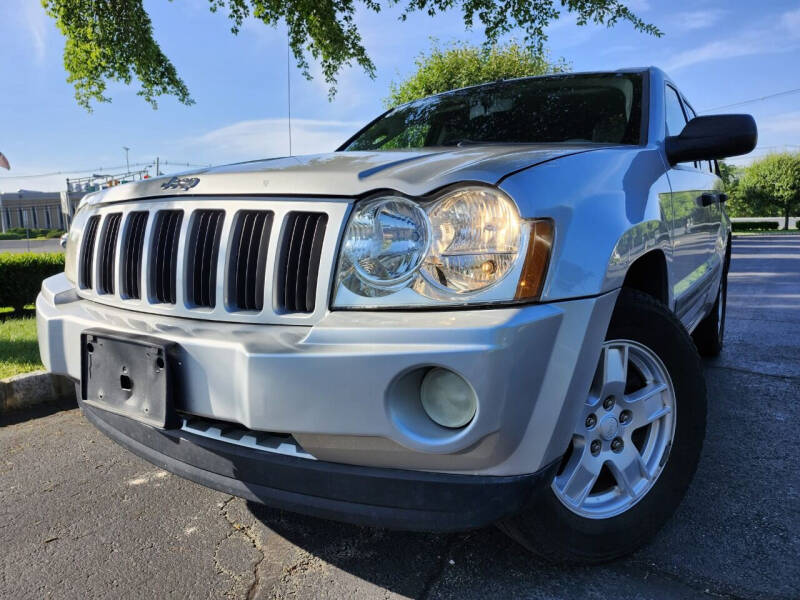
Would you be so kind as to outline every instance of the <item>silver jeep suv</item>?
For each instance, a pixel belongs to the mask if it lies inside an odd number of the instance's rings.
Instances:
[[[111,438],[154,464],[205,485],[265,504],[333,519],[400,529],[455,530],[497,523],[525,546],[552,560],[599,562],[630,552],[653,535],[677,507],[693,476],[704,436],[707,397],[699,354],[716,355],[722,347],[730,235],[716,159],[749,152],[756,143],[756,125],[748,115],[698,116],[662,70],[652,68],[518,79],[453,91],[390,109],[330,154],[262,160],[123,185],[84,197],[69,232],[65,273],[45,280],[36,304],[41,355],[48,369],[78,381],[79,402],[87,418]]]

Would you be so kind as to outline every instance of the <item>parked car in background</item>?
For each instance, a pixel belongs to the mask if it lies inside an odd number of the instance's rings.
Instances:
[[[59,241],[60,245],[62,248],[66,248],[69,234],[68,233],[64,233],[64,234],[60,236]]]
[[[45,280],[37,305],[40,348],[47,369],[76,380],[84,415],[111,438],[155,464],[195,481],[258,502],[316,516],[399,529],[456,530],[496,523],[520,542],[548,559],[598,563],[630,552],[652,537],[676,509],[694,475],[704,438],[707,397],[699,354],[717,355],[723,344],[730,231],[716,159],[752,151],[756,140],[755,122],[747,115],[698,116],[674,84],[659,68],[517,79],[448,92],[388,110],[332,153],[243,163],[122,185],[86,197],[75,216],[67,245],[65,273]]]

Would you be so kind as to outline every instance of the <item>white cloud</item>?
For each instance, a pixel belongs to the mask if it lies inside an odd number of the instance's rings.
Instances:
[[[800,9],[795,9],[797,10],[787,12],[782,15],[781,19],[781,23],[783,27],[792,32],[796,34],[800,28]]]
[[[162,157],[161,170],[167,174],[190,168],[174,162],[164,163],[165,157],[174,156],[191,156],[195,163],[223,164],[238,161],[288,155],[288,120],[284,118],[239,121],[197,136],[158,146],[164,140],[154,140],[154,154]],[[322,153],[333,151],[364,125],[366,121],[321,120],[297,118],[292,120],[292,153],[296,155]],[[65,178],[85,177],[89,172],[62,172],[55,174],[30,177],[26,174],[53,172],[52,166],[28,164],[14,164],[13,172],[0,174],[0,192],[14,192],[20,189],[47,191],[59,191],[66,188]],[[95,172],[109,172],[108,168],[96,167]],[[132,157],[131,162],[141,163],[140,157]],[[119,167],[112,172],[121,171]]]
[[[790,135],[800,135],[800,111],[794,111],[780,114],[769,117],[765,119],[760,119],[758,125],[760,131],[767,131]]]
[[[701,46],[680,52],[667,62],[666,70],[673,71],[696,64],[710,61],[773,53],[785,52],[797,49],[800,45],[800,10],[784,12],[778,20],[784,32],[780,35],[776,33],[773,22],[768,25],[760,25],[740,33],[730,32],[722,39],[707,43]]]
[[[45,58],[47,47],[47,29],[49,22],[49,18],[40,2],[35,2],[28,0],[23,3],[23,15],[24,23],[30,36],[34,51],[34,55],[38,63],[41,63]]]
[[[715,60],[738,57],[762,53],[762,45],[758,42],[754,43],[743,40],[728,40],[710,42],[702,46],[677,53],[667,65],[667,71],[675,71],[699,63]]]
[[[203,145],[202,154],[206,156],[215,156],[226,160],[249,159],[284,155],[288,154],[288,120],[284,118],[241,121],[208,132],[190,141],[192,145],[197,150],[197,143]],[[292,154],[307,154],[333,151],[337,147],[365,123],[358,121],[318,120],[297,118],[292,120]]]
[[[726,11],[715,9],[707,9],[705,10],[698,10],[678,13],[674,15],[673,20],[681,31],[689,31],[708,28],[718,23]]]
[[[648,0],[629,0],[624,4],[635,13],[640,12],[645,12],[650,10],[651,6]]]

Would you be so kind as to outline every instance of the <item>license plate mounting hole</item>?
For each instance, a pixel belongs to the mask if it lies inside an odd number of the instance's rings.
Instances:
[[[129,375],[123,373],[120,377],[120,388],[126,391],[131,391],[133,388],[133,382]]]

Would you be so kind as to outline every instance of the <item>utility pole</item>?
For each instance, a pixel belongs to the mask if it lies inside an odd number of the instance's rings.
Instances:
[[[124,146],[122,147],[125,152],[126,156],[126,167],[127,173],[130,173],[129,158],[129,152],[130,148]]]
[[[292,146],[291,113],[291,89],[290,66],[290,46],[289,33],[287,29],[287,95],[288,117],[289,151],[289,156],[292,156]]]
[[[155,174],[157,177],[161,175],[159,167],[160,157],[157,157],[155,163],[156,161],[156,165]]]

